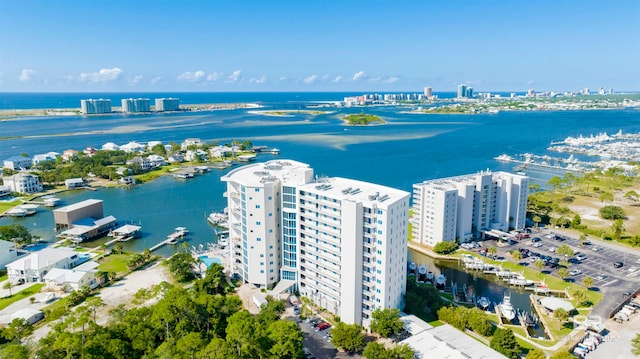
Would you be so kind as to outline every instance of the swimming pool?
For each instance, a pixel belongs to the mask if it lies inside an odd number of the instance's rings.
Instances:
[[[213,257],[203,256],[198,256],[207,267],[208,268],[214,263],[221,264],[221,260],[217,258]]]

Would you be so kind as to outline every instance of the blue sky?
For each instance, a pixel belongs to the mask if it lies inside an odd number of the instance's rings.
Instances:
[[[617,91],[640,90],[640,1],[425,1],[330,1],[326,0],[204,1],[121,0],[103,1],[19,1],[1,0],[0,5],[0,92],[205,91],[419,91],[426,85],[437,91],[454,91],[458,83],[468,83],[477,91],[569,90],[611,88]]]

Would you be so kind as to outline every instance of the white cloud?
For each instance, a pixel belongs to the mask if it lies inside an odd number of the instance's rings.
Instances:
[[[33,75],[36,73],[35,70],[31,69],[23,69],[19,77],[19,81],[22,82],[27,82],[31,80]]]
[[[287,77],[286,76],[282,76],[278,79],[281,81],[283,81],[287,80]]]
[[[155,77],[150,81],[151,85],[155,85],[161,82],[162,81],[162,77],[158,76],[156,77]]]
[[[79,78],[81,82],[89,82],[94,83],[111,81],[115,80],[119,78],[123,71],[122,69],[115,67],[110,69],[105,68],[101,69],[97,72],[89,73],[81,73]]]
[[[356,73],[355,73],[352,79],[353,80],[355,81],[358,80],[364,76],[365,76],[365,72],[364,71],[360,71]]]
[[[303,80],[304,83],[309,84],[310,84],[318,80],[318,75],[314,74],[310,76],[309,76],[304,79]]]
[[[267,79],[265,76],[261,76],[260,78],[252,78],[248,81],[252,83],[261,84],[266,83]]]
[[[222,76],[223,75],[222,73],[214,72],[207,75],[207,81],[215,81],[219,80]]]
[[[340,82],[343,78],[343,77],[339,75],[340,76],[336,76],[334,80],[331,81],[335,83],[336,83]]]
[[[135,85],[139,83],[144,79],[143,75],[137,75],[130,79],[130,83],[131,85]]]
[[[394,83],[398,81],[399,79],[399,78],[395,76],[391,76],[386,79],[382,81],[385,83]]]
[[[183,73],[178,76],[178,80],[182,81],[193,82],[198,82],[205,78],[206,74],[203,70],[198,70],[194,72],[188,71]]]
[[[236,82],[240,79],[241,71],[242,70],[235,70],[231,75],[227,76],[227,81],[225,82]]]

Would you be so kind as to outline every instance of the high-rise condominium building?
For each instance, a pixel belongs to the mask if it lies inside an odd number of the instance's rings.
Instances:
[[[492,230],[507,231],[511,229],[523,229],[525,225],[528,193],[528,177],[504,172],[498,172],[492,173],[488,171],[475,174],[424,181],[413,186],[413,236],[422,243],[432,246],[443,241],[453,241],[457,240],[464,242],[479,236],[484,231]]]
[[[155,112],[172,111],[178,111],[179,109],[179,99],[175,98],[159,98],[155,99]]]
[[[82,99],[81,102],[81,110],[83,114],[103,114],[112,112],[111,103],[111,99]]]
[[[466,97],[467,90],[467,86],[463,84],[459,84],[458,87],[457,94],[457,98],[462,98]]]
[[[320,306],[340,316],[343,322],[369,325],[371,312],[377,308],[402,308],[406,284],[409,193],[380,185],[344,178],[315,178],[312,169],[306,164],[288,160],[278,160],[244,166],[229,173],[221,179],[227,182],[230,239],[234,270],[244,281],[262,287],[271,287],[280,281],[292,286]]]
[[[428,99],[433,97],[432,88],[430,87],[425,87],[424,90],[424,96],[427,100]]]
[[[130,98],[121,100],[122,104],[122,111],[126,113],[150,112],[150,100],[145,98],[138,98],[136,99]]]

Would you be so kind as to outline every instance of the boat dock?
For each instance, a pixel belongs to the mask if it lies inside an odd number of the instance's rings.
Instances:
[[[185,237],[188,232],[188,230],[184,227],[177,227],[172,233],[167,236],[167,237],[168,238],[163,241],[158,243],[150,248],[148,249],[152,252],[164,246],[165,245],[173,245],[177,244],[178,240],[179,239]]]

